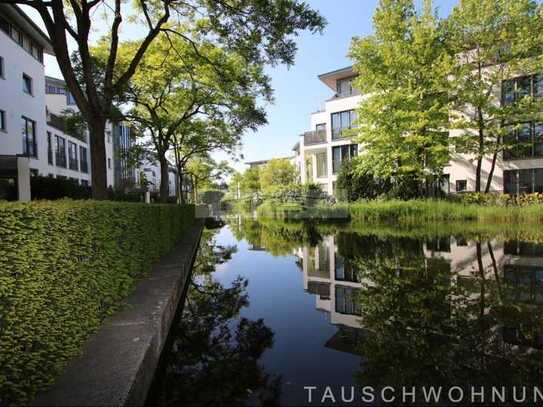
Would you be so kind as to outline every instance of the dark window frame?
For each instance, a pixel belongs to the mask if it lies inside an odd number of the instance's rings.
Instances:
[[[77,171],[79,170],[78,157],[78,145],[72,141],[68,141],[68,168],[71,170]]]
[[[66,145],[66,139],[58,135],[55,135],[55,158],[56,166],[62,168],[67,168]]]
[[[32,77],[25,73],[22,73],[23,85],[23,92],[29,95],[33,96],[33,81]],[[28,86],[28,91],[27,89]]]
[[[38,157],[37,145],[36,134],[36,121],[33,120],[25,116],[21,116],[22,122],[24,123],[23,136],[23,155],[33,158],[37,159]],[[32,133],[29,135],[28,129],[29,123],[32,125]]]
[[[336,112],[331,113],[331,124],[332,140],[336,140],[341,139],[344,137],[342,134],[344,130],[349,130],[355,128],[354,122],[355,122],[357,117],[355,108],[347,110]],[[343,118],[345,113],[349,114],[349,120],[348,126],[343,126]],[[335,128],[334,124],[335,122],[334,117],[337,117],[339,120],[339,130]]]
[[[1,109],[0,110],[0,131],[5,132],[7,132],[7,126],[6,115],[6,111]]]
[[[79,159],[80,165],[80,172],[84,173],[88,173],[89,169],[88,165],[87,148],[83,146],[79,146],[79,151],[80,161]]]
[[[336,146],[332,146],[332,175],[338,174],[340,170],[343,162],[352,159],[358,155],[358,144],[354,143],[347,144]],[[334,151],[340,151],[339,161],[335,159]],[[344,154],[345,151],[347,151],[347,155]]]
[[[54,165],[53,150],[53,146],[52,133],[49,131],[47,131],[47,136],[48,156],[48,164],[50,165]]]
[[[467,191],[467,180],[465,179],[455,180],[455,191],[458,192],[463,192]],[[464,187],[459,187],[462,185]]]

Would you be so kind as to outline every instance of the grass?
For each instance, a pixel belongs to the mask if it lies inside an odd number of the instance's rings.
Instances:
[[[537,204],[522,206],[487,206],[472,204],[457,203],[440,200],[414,200],[408,201],[390,200],[388,201],[371,201],[340,205],[347,208],[353,220],[380,222],[389,222],[393,221],[401,223],[414,224],[422,222],[473,221],[487,223],[543,223],[543,205]]]
[[[365,201],[332,205],[319,205],[310,207],[295,203],[279,203],[272,201],[266,201],[257,209],[258,216],[263,218],[286,219],[308,219],[333,221],[342,220],[348,220],[370,222],[392,222],[406,224],[415,224],[423,222],[445,222],[454,221],[492,223],[543,223],[543,204],[534,204],[523,206],[507,206],[470,204],[458,203],[441,200],[414,200],[408,201],[388,200],[386,201]]]
[[[307,219],[325,221],[345,221],[351,219],[348,210],[344,207],[338,205],[332,206],[323,205],[311,206],[305,206],[298,203],[280,203],[273,201],[266,201],[257,208],[257,215],[262,218],[293,220],[300,220]]]

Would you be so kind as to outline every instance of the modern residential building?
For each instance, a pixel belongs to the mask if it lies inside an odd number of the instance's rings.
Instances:
[[[158,194],[160,190],[161,176],[160,166],[159,163],[147,161],[140,165],[139,169],[140,175],[139,174],[140,180],[143,176],[147,183],[148,190],[153,194]],[[178,183],[177,170],[172,166],[169,167],[169,177],[168,181],[169,187],[169,197],[176,197]],[[188,183],[184,182],[183,188],[185,193],[190,190]]]
[[[47,174],[50,170],[48,163],[48,147],[46,134],[48,130],[45,103],[44,53],[54,55],[49,39],[31,20],[21,9],[15,6],[0,4],[0,154],[9,156],[24,155],[28,157],[31,173]]]
[[[44,65],[44,54],[54,55],[51,44],[46,34],[16,5],[0,4],[0,155],[9,156],[24,156],[28,157],[31,174],[69,179],[84,185],[91,185],[91,155],[88,131],[82,131],[80,135],[68,128],[63,117],[67,111],[78,112],[75,100],[67,89],[65,80],[45,76]],[[133,139],[130,127],[121,122],[114,123],[110,122],[106,128],[107,187],[120,188],[136,184],[136,170],[130,166],[125,154],[130,147]]]
[[[353,86],[353,79],[357,76],[351,67],[347,67],[319,75],[319,79],[334,92],[332,97],[325,102],[323,109],[311,114],[310,119],[310,130],[301,135],[298,143],[293,147],[296,154],[296,161],[300,169],[302,183],[312,182],[320,185],[324,191],[331,195],[335,194],[337,175],[343,162],[358,154],[358,145],[353,143],[348,130],[355,128],[356,116],[356,109],[363,96]]]
[[[294,146],[295,160],[300,169],[302,183],[312,182],[321,185],[323,190],[329,194],[336,194],[336,185],[337,175],[344,161],[361,153],[359,146],[352,141],[352,135],[347,131],[356,125],[356,109],[363,97],[351,84],[356,75],[351,66],[319,75],[319,79],[334,92],[333,96],[325,102],[323,109],[312,114],[310,118],[310,130],[301,135],[298,143]],[[543,192],[543,122],[527,122],[518,127],[518,123],[509,123],[511,130],[507,141],[517,142],[519,147],[498,156],[491,185],[491,192],[519,193]],[[472,156],[463,154],[454,154],[444,171],[445,179],[443,185],[445,192],[452,193],[475,190],[476,159]],[[504,82],[496,103],[509,104],[526,95],[543,97],[543,78],[540,74],[513,78]],[[485,185],[491,168],[492,158],[487,156],[483,161],[482,170],[482,184]],[[456,137],[463,130],[450,130],[450,137]]]

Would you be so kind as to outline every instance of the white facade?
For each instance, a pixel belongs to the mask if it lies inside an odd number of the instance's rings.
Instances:
[[[159,193],[160,189],[161,177],[160,165],[157,163],[149,162],[145,162],[140,165],[138,170],[140,180],[143,175],[148,184],[147,188],[150,192],[155,193]],[[175,197],[177,192],[177,174],[176,170],[172,167],[169,171],[169,197]]]
[[[45,101],[45,81],[44,76],[43,53],[52,54],[52,49],[47,38],[18,7],[0,4],[0,131],[0,155],[29,155],[31,173],[40,173],[44,174],[48,173],[47,158],[47,153]]]
[[[300,168],[301,179],[302,183],[312,182],[320,185],[323,191],[333,196],[339,168],[346,157],[345,151],[349,156],[355,149],[358,154],[358,147],[353,145],[351,137],[345,135],[353,126],[356,114],[355,110],[363,97],[352,87],[351,81],[356,76],[351,67],[342,69],[321,75],[318,78],[335,93],[333,97],[325,102],[323,109],[310,115],[310,125],[311,131],[307,132],[300,136],[299,142],[295,148],[297,153],[296,160],[297,164]],[[354,146],[349,151],[350,144]],[[338,134],[342,130],[345,134]]]
[[[341,163],[348,157],[359,154],[359,147],[352,142],[352,133],[347,137],[338,137],[334,128],[351,127],[351,120],[344,120],[348,112],[355,112],[363,97],[348,82],[356,76],[351,66],[318,76],[320,80],[335,92],[334,96],[326,101],[323,109],[312,114],[310,118],[310,131],[301,135],[295,148],[296,156],[295,161],[300,169],[302,183],[312,182],[321,185],[322,190],[331,195],[335,193],[335,184]],[[529,153],[522,156],[510,156],[498,155],[491,183],[490,192],[543,192],[543,121],[526,124],[528,136],[532,141]],[[444,170],[444,175],[449,179],[445,186],[446,191],[451,193],[475,190],[476,159],[472,156],[464,154],[453,154],[449,163]],[[509,92],[513,96],[503,96],[515,98],[516,91],[519,95],[531,94],[543,98],[543,77],[534,75],[529,77],[514,78],[510,81],[514,90]],[[492,157],[485,157],[482,164],[481,188],[484,191],[492,163]],[[462,133],[462,130],[450,130],[450,137],[455,137]],[[513,130],[511,135],[520,139],[519,130]],[[500,103],[503,98],[501,92],[496,97],[496,103]],[[520,89],[520,82],[524,88]],[[347,121],[347,126],[342,125]]]

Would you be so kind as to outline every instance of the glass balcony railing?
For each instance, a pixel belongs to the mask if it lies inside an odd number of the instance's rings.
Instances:
[[[321,144],[326,142],[326,132],[324,131],[310,131],[304,133],[304,144],[306,145]]]

